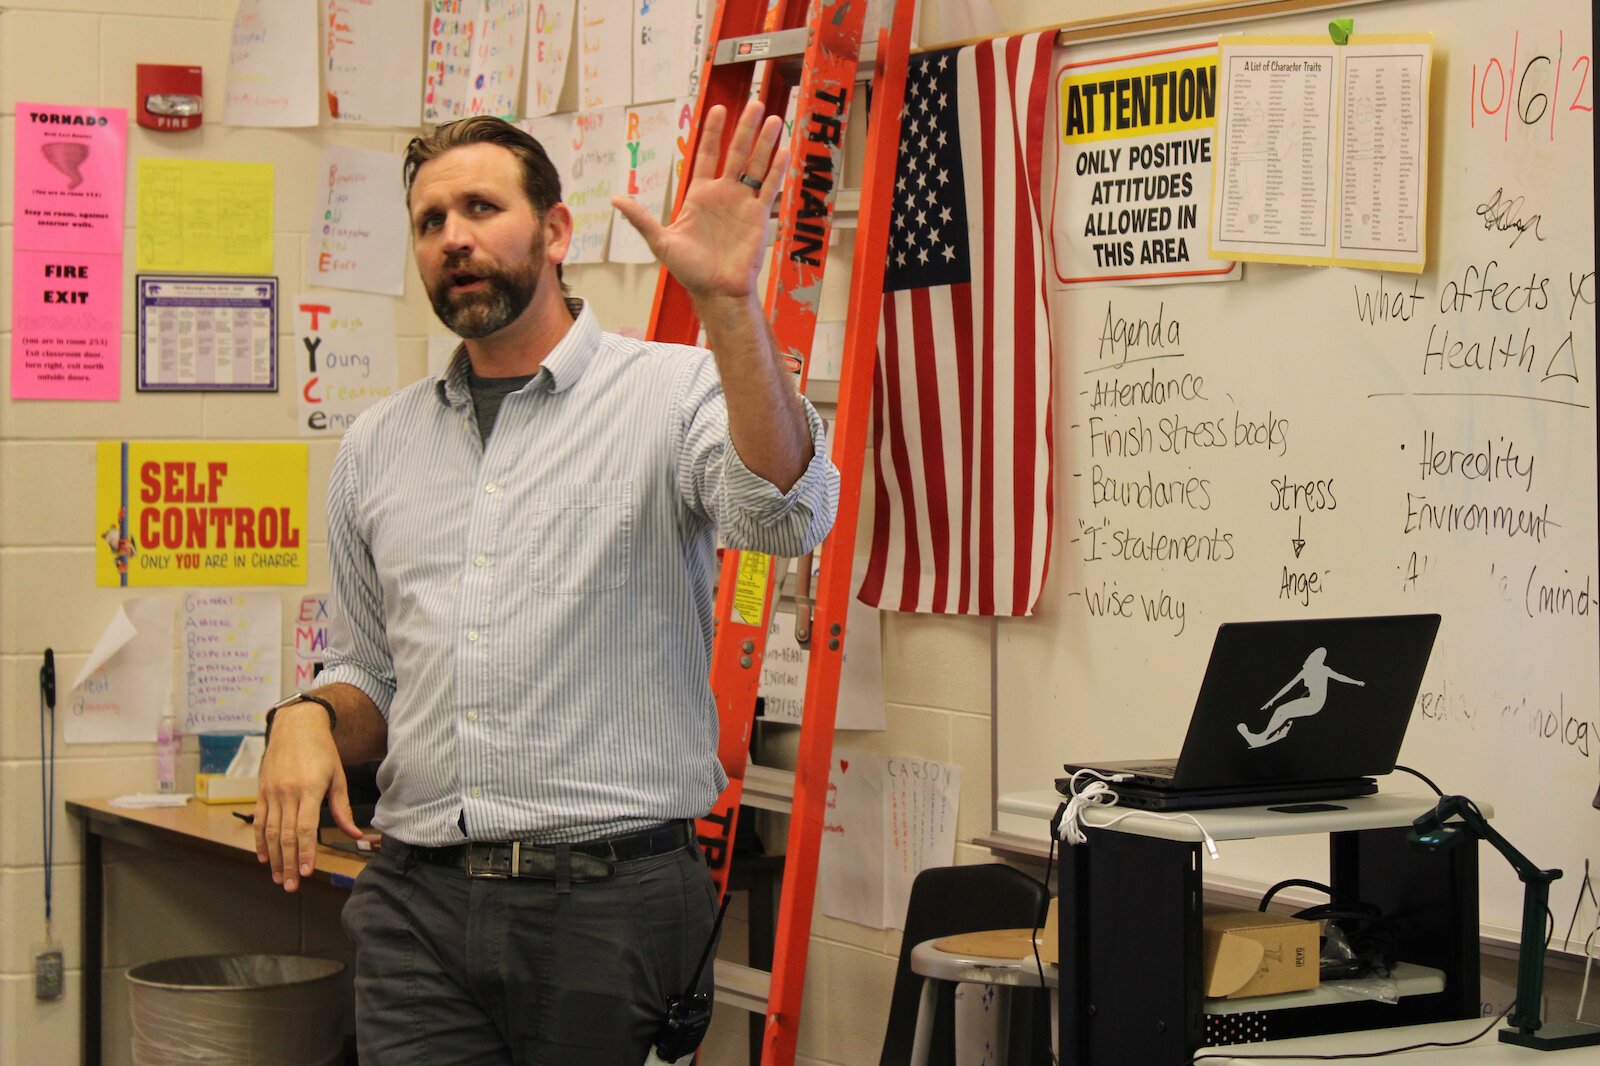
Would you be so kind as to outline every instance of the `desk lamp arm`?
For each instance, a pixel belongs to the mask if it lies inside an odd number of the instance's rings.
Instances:
[[[1463,839],[1463,824],[1467,835],[1488,841],[1510,863],[1525,887],[1518,965],[1517,997],[1513,1012],[1507,1017],[1508,1024],[1524,1033],[1533,1033],[1541,1028],[1540,1009],[1542,994],[1544,955],[1544,939],[1550,884],[1563,875],[1560,869],[1540,869],[1491,827],[1471,799],[1461,796],[1444,796],[1432,811],[1415,819],[1407,838],[1413,846],[1429,851],[1438,851],[1455,845]],[[1450,818],[1459,818],[1459,824],[1446,824]]]

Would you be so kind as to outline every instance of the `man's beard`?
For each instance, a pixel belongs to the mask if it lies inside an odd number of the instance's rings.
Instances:
[[[515,321],[529,306],[537,289],[539,262],[535,254],[522,270],[481,273],[447,267],[429,291],[430,300],[439,319],[453,332],[466,339],[479,339],[499,331]],[[483,290],[470,293],[452,294],[452,281],[457,273],[471,272],[486,284]]]

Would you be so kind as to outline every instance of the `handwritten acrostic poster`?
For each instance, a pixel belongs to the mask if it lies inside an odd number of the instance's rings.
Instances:
[[[660,220],[667,214],[667,195],[678,158],[677,148],[678,116],[684,105],[680,101],[626,108],[624,115],[624,181],[618,192],[633,198]],[[613,219],[609,258],[613,262],[649,263],[655,259],[644,240],[619,212]]]
[[[16,104],[15,140],[14,247],[19,249],[52,250],[122,255],[127,131],[126,111],[119,108],[90,108],[20,102]]]
[[[185,593],[180,609],[178,632],[185,682],[183,711],[180,729],[195,734],[263,730],[265,711],[281,694],[281,598],[275,593],[221,590]]]
[[[63,736],[67,743],[147,742],[154,737],[162,713],[169,701],[172,685],[174,611],[176,602],[172,596],[152,596],[124,599],[77,676],[64,703]]]
[[[294,632],[294,676],[289,687],[296,691],[305,691],[314,687],[318,666],[326,658],[331,617],[327,594],[317,593],[302,598],[295,621]]]
[[[292,305],[296,339],[294,351],[298,366],[300,432],[302,436],[340,436],[363,410],[396,391],[398,378],[394,302],[388,298],[344,293],[317,293],[299,297]]]
[[[194,273],[273,274],[273,164],[181,159],[140,158],[137,167],[138,202],[136,246],[138,271],[172,271]]]
[[[631,64],[627,59],[631,54],[633,0],[580,0],[578,33],[579,67],[579,109],[586,110],[624,105],[632,101]]]
[[[818,869],[817,902],[826,915],[876,928],[903,928],[912,880],[920,870],[953,863],[960,792],[961,767],[926,759],[878,755],[862,751],[835,749],[832,759]]]
[[[566,202],[573,215],[574,231],[565,262],[569,264],[604,262],[613,211],[609,198],[624,185],[627,161],[623,137],[625,108],[618,108],[578,112],[572,117],[570,171],[563,182]]]
[[[408,223],[401,172],[402,156],[392,153],[331,144],[324,146],[311,222],[306,277],[313,284],[398,296],[403,293]]]
[[[517,125],[536,139],[546,152],[562,181],[563,200],[565,200],[571,184],[574,144],[577,138],[576,113],[563,113],[541,117],[518,120]]]
[[[684,5],[646,2],[634,5],[633,60],[633,102],[642,103],[679,98],[690,92],[690,77],[697,27],[694,17],[685,17],[689,10]]]
[[[97,482],[94,529],[84,533],[96,543],[96,584],[102,586],[302,585],[307,578],[307,503],[308,449],[304,443],[225,442],[101,441],[97,446]]]
[[[10,388],[14,399],[79,400],[117,400],[120,396],[122,300],[121,254],[91,254],[17,249],[13,254]]]
[[[336,124],[412,127],[419,123],[422,88],[422,68],[418,61],[423,49],[423,22],[417,18],[414,0],[326,0],[324,83],[331,120]]]
[[[557,108],[566,77],[573,39],[573,29],[576,0],[536,0],[532,9],[528,48],[525,114],[531,118],[553,114]]]
[[[491,115],[509,119],[517,114],[520,97],[519,89],[525,56],[528,25],[528,0],[481,0],[481,13],[472,31],[466,114],[471,115]]]
[[[471,61],[472,27],[482,8],[481,0],[430,0],[428,11],[428,36],[424,70],[423,118],[427,123],[441,123],[465,116]]]
[[[295,127],[316,126],[318,121],[318,45],[317,0],[240,0],[233,26],[223,123],[239,126]]]

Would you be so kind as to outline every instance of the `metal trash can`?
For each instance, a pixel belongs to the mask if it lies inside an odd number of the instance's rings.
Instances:
[[[338,987],[345,965],[337,960],[297,955],[213,955],[175,958],[138,965],[129,971],[133,1058],[135,1066],[167,1066],[192,1063],[210,1066],[332,1066],[343,1059],[344,998]]]

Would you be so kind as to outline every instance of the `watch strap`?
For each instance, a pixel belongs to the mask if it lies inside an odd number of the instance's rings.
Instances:
[[[280,710],[298,703],[315,703],[324,708],[328,714],[330,733],[337,728],[337,714],[332,702],[319,696],[298,692],[293,698],[277,704],[266,712],[263,749],[269,744],[274,719]]]

